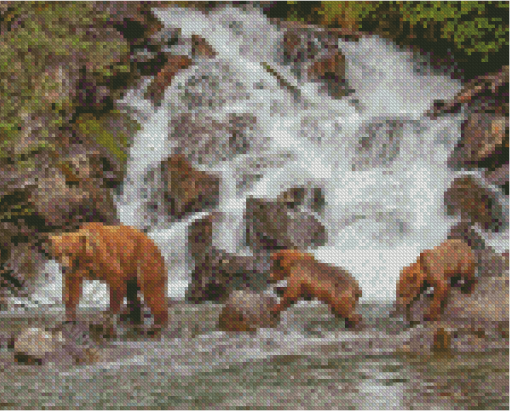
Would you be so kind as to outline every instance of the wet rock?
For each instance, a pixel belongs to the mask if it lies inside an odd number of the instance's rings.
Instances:
[[[179,150],[194,162],[201,164],[210,164],[230,160],[236,155],[248,153],[254,144],[255,130],[257,119],[253,114],[245,113],[230,113],[222,119],[215,119],[210,116],[200,113],[184,113],[171,120],[171,124],[173,128],[170,138],[178,144]]]
[[[196,260],[195,268],[192,273],[192,279],[186,294],[187,301],[198,303],[206,301],[211,301],[222,302],[228,297],[233,290],[246,288],[261,291],[268,287],[268,278],[270,267],[270,261],[269,254],[265,253],[261,253],[250,256],[241,256],[229,253],[211,246],[202,258]]]
[[[345,86],[345,58],[338,47],[338,37],[330,34],[310,30],[294,28],[296,29],[288,29],[283,36],[281,61],[285,64],[290,64],[292,72],[299,78],[303,78],[307,81],[318,81],[325,83],[325,89],[332,97],[339,98],[347,94],[347,89]]]
[[[163,52],[151,51],[145,48],[134,52],[130,58],[131,63],[136,64],[137,68],[142,76],[152,76],[157,75],[160,70],[164,67],[168,60],[168,54]]]
[[[468,221],[472,224],[479,224],[480,228],[497,232],[502,230],[508,223],[504,214],[503,208],[494,193],[483,185],[482,181],[471,176],[463,176],[455,179],[445,193],[444,200],[448,215],[460,215],[464,221]]]
[[[189,254],[196,260],[201,260],[205,255],[206,251],[211,249],[213,236],[214,224],[215,222],[219,222],[221,218],[221,213],[215,211],[202,218],[193,221],[188,228],[188,237],[187,235]]]
[[[59,343],[53,334],[41,328],[29,328],[22,331],[17,337],[14,344],[15,358],[18,362],[25,362],[31,364],[37,364],[41,365],[46,360],[47,356],[56,350]]]
[[[217,54],[217,53],[210,44],[208,44],[206,40],[202,37],[193,33],[192,38],[192,53],[193,57],[214,58]]]
[[[109,225],[115,225],[118,221],[115,207],[113,199],[107,190],[98,189],[89,183],[83,187],[69,186],[66,182],[65,176],[57,174],[54,178],[45,178],[39,180],[38,189],[32,193],[29,198],[29,203],[33,205],[36,215],[44,219],[46,225],[54,229],[65,227],[69,228],[74,227],[76,228],[84,222],[102,222]]]
[[[150,100],[155,106],[159,106],[164,96],[166,88],[170,86],[173,79],[179,71],[187,68],[191,65],[192,61],[188,56],[181,56],[167,55],[167,62],[159,72],[149,86],[144,97]]]
[[[470,114],[462,126],[462,131],[461,138],[448,161],[449,166],[454,168],[465,167],[476,167],[481,165],[488,160],[496,157],[502,160],[508,162],[508,128],[509,130],[508,116],[487,112],[476,112]]]
[[[326,84],[325,90],[333,97],[338,99],[346,95],[348,93],[345,82],[345,65],[346,67],[345,56],[339,51],[332,51],[325,56],[313,62],[307,69],[307,78],[311,81],[319,82],[322,81]]]
[[[13,245],[10,251],[10,255],[6,262],[0,266],[0,287],[8,289],[12,294],[19,296],[27,296],[35,290],[35,285],[39,274],[44,266],[46,260],[43,255],[37,249],[33,242]]]
[[[245,290],[237,290],[230,295],[225,306],[222,310],[219,317],[218,328],[223,331],[251,332],[255,331],[259,328],[268,328],[276,326],[277,321],[270,313],[271,308],[275,306],[277,302],[276,298],[267,295],[259,294]]]
[[[400,146],[403,136],[403,130],[404,122],[399,120],[393,120],[384,119],[377,120],[362,126],[359,132],[359,142],[356,148],[356,154],[353,161],[352,169],[358,171],[367,170],[379,166],[386,166],[396,159],[400,151]]]
[[[132,43],[136,43],[141,41],[145,38],[153,35],[163,27],[162,23],[152,14],[150,3],[131,3],[121,2],[115,3],[95,2],[94,7],[99,10],[108,12],[110,15],[107,24],[116,28],[126,39]]]
[[[481,250],[485,249],[485,242],[481,236],[472,228],[472,225],[466,222],[460,222],[452,227],[449,232],[447,239],[457,239],[465,241],[475,252]]]
[[[207,110],[218,111],[227,104],[234,105],[239,102],[244,102],[248,100],[250,96],[247,90],[247,78],[239,73],[232,69],[228,63],[218,60],[210,60],[205,64],[199,64],[193,74],[187,78],[180,96],[181,102],[185,103],[189,111],[194,111]]]
[[[318,213],[321,213],[325,204],[325,198],[321,188],[312,188],[299,186],[297,187],[293,187],[278,195],[277,200],[280,203],[285,205],[291,209],[298,209],[302,208],[308,210]]]
[[[100,113],[113,108],[113,99],[109,87],[101,83],[101,79],[95,76],[91,73],[85,70],[80,70],[80,77],[78,81],[76,101],[79,107],[80,112]]]
[[[155,51],[159,51],[165,47],[170,47],[178,43],[182,30],[176,27],[172,27],[170,28],[165,28],[160,31],[156,33],[148,39],[148,43],[149,47],[155,48]]]
[[[292,211],[285,205],[273,200],[260,199],[249,197],[246,202],[245,220],[246,222],[246,242],[254,251],[275,251],[279,249],[286,249],[290,248],[299,249],[304,249],[311,246],[317,246],[324,245],[326,241],[326,231],[324,226],[314,216],[301,211]]]
[[[499,72],[476,78],[468,82],[462,89],[453,99],[446,101],[441,100],[434,102],[434,106],[427,114],[434,119],[438,116],[444,113],[456,113],[460,111],[463,104],[468,106],[477,105],[480,101],[492,99],[491,106],[497,105],[496,111],[508,115],[508,94],[509,72],[509,66],[503,66]]]
[[[166,209],[171,217],[180,218],[186,214],[199,211],[217,205],[219,198],[219,189],[220,181],[218,177],[205,172],[194,169],[184,155],[177,154],[162,162],[161,169],[164,196]]]
[[[483,174],[488,183],[499,186],[503,186],[506,184],[508,187],[509,179],[509,164],[506,164],[493,171],[487,171]]]

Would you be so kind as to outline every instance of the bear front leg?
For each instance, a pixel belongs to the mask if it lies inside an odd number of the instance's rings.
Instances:
[[[297,302],[301,294],[300,290],[300,286],[294,286],[293,287],[291,283],[286,289],[282,298],[281,302],[275,306],[271,310],[271,315],[276,318],[280,313],[288,308],[293,304]]]
[[[463,274],[464,282],[464,283],[461,288],[462,293],[466,294],[470,294],[472,293],[477,282],[476,275],[475,277],[476,269],[476,264],[473,260],[473,262],[469,263],[465,270]]]
[[[80,271],[70,271],[65,273],[64,290],[65,317],[66,321],[76,321],[76,310],[79,303],[80,298],[81,294],[81,287],[83,279],[83,273]]]
[[[424,317],[424,321],[436,321],[439,317],[443,304],[446,299],[449,290],[448,284],[442,281],[439,281],[434,284],[434,294],[433,299],[428,312]]]

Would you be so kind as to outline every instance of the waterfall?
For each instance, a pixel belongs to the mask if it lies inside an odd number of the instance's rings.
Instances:
[[[137,110],[142,128],[135,137],[131,148],[124,190],[118,201],[119,217],[124,224],[144,227],[143,197],[145,172],[173,153],[179,142],[172,133],[171,120],[184,113],[221,118],[234,114],[249,113],[257,118],[249,150],[225,161],[204,163],[198,168],[221,175],[219,211],[226,214],[212,242],[230,252],[243,252],[242,235],[242,216],[247,196],[274,198],[287,188],[302,185],[321,188],[325,196],[325,209],[321,219],[328,232],[328,244],[312,251],[319,260],[341,266],[351,272],[360,282],[364,300],[394,300],[396,280],[402,267],[412,262],[423,249],[434,247],[445,238],[450,227],[459,220],[444,215],[443,195],[456,173],[447,169],[446,160],[459,137],[463,114],[451,115],[432,121],[422,116],[435,100],[452,98],[460,89],[462,84],[446,75],[424,69],[423,61],[376,36],[360,39],[357,43],[339,40],[338,44],[346,58],[346,77],[354,93],[339,100],[331,98],[320,91],[318,85],[296,78],[277,56],[283,34],[260,11],[225,7],[207,14],[185,8],[155,9],[166,29],[180,27],[183,39],[200,34],[218,53],[213,59],[197,58],[192,66],[178,73],[166,91],[161,107],[155,109],[141,97],[147,84],[127,95],[122,103]],[[169,275],[169,295],[182,298],[193,268],[186,258],[187,226],[202,213],[170,225],[158,224],[148,234],[160,247],[165,257]],[[299,91],[298,99],[266,69],[269,65]]]

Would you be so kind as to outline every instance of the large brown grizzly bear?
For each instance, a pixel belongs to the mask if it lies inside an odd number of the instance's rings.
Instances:
[[[49,237],[49,254],[62,265],[64,278],[64,299],[66,310],[66,320],[74,321],[76,317],[76,308],[79,302],[83,279],[104,281],[108,284],[110,292],[110,310],[113,315],[118,314],[124,297],[128,296],[128,305],[134,306],[137,302],[137,288],[142,292],[145,302],[151,309],[156,330],[167,324],[168,316],[166,300],[167,286],[167,273],[165,268],[164,259],[155,243],[142,232],[129,226],[106,226],[101,223],[86,223],[76,232]]]
[[[471,293],[476,282],[475,274],[476,264],[475,256],[468,244],[461,240],[451,239],[432,249],[423,251],[417,261],[402,270],[397,286],[397,311],[405,311],[408,317],[411,304],[429,287],[434,287],[434,296],[428,312],[423,319],[427,321],[434,321],[438,319],[442,308],[450,289],[450,280],[456,281],[462,278],[465,282],[461,290],[465,293]]]
[[[345,319],[346,327],[350,328],[359,324],[362,316],[354,313],[357,303],[362,294],[361,288],[355,278],[343,269],[317,261],[311,254],[303,253],[293,250],[284,250],[271,254],[272,268],[269,281],[277,282],[287,278],[287,285],[280,303],[271,309],[272,314],[276,316],[301,298],[309,299],[314,297],[329,305],[332,312],[336,315]]]

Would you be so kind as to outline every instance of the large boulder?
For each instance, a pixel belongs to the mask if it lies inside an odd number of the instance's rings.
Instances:
[[[484,185],[482,181],[472,176],[468,175],[467,176],[457,177],[446,191],[444,195],[444,201],[448,215],[460,215],[463,221],[468,221],[472,224],[478,224],[482,229],[496,232],[500,231],[506,227],[508,223],[502,206],[498,201],[496,194]]]
[[[52,329],[34,328],[28,328],[23,330],[15,337],[13,346],[15,360],[21,363],[34,364],[43,364],[48,361],[60,363],[68,362],[82,364],[88,364],[100,360],[100,353],[99,348],[90,337],[88,329],[84,324],[68,322]]]
[[[246,222],[246,242],[254,251],[273,251],[292,248],[297,249],[304,249],[311,246],[320,246],[325,244],[327,235],[325,227],[318,221],[316,217],[303,211],[291,211],[288,207],[277,200],[268,200],[249,197],[246,202],[245,220]]]
[[[259,328],[266,328],[275,327],[278,320],[271,315],[271,310],[277,303],[277,299],[271,296],[253,292],[246,290],[235,290],[229,297],[219,316],[218,327],[221,331],[250,332],[256,331]]]
[[[100,189],[95,187],[89,183],[88,187],[69,186],[64,175],[55,173],[57,175],[52,178],[44,178],[39,180],[38,189],[30,194],[29,203],[34,207],[36,215],[44,219],[47,226],[53,229],[57,229],[65,227],[70,228],[76,228],[85,222],[102,222],[108,225],[116,225],[119,221],[117,217],[115,205],[109,191],[105,189]]]
[[[270,261],[269,254],[255,254],[251,256],[241,256],[229,253],[211,246],[201,259],[196,260],[195,268],[192,273],[192,279],[186,295],[188,301],[195,303],[207,301],[223,302],[233,290],[246,288],[261,291],[268,287],[268,278],[270,267]]]
[[[508,115],[498,114],[491,112],[476,112],[468,115],[468,118],[462,123],[462,129],[461,138],[448,161],[450,166],[456,168],[462,167],[469,168],[483,166],[488,160],[497,158],[499,163],[508,162],[509,137],[509,124]]]
[[[216,206],[219,200],[220,178],[206,172],[195,169],[184,155],[178,154],[170,157],[161,164],[161,172],[163,188],[164,204],[165,208],[169,215],[175,218],[181,218],[188,213],[200,211]]]
[[[222,118],[217,119],[202,113],[182,113],[171,120],[172,130],[170,138],[178,144],[179,150],[194,162],[201,164],[212,164],[222,161],[230,160],[236,155],[248,153],[255,143],[255,135],[254,131],[257,121],[257,117],[249,113],[231,113]]]

